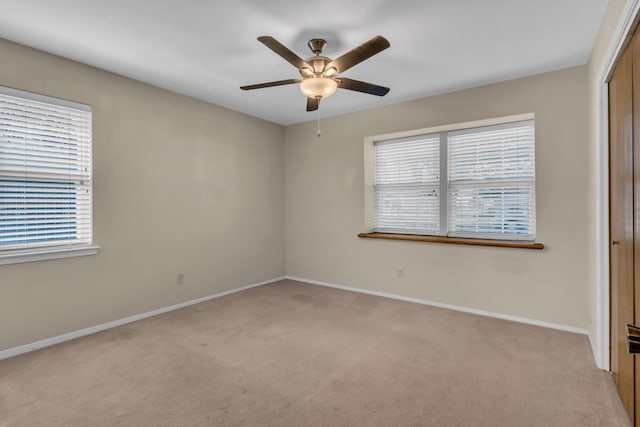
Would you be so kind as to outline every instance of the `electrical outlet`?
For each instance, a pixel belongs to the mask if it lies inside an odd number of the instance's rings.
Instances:
[[[184,284],[184,273],[178,273],[176,282],[179,286],[180,285]]]
[[[403,279],[405,278],[405,269],[403,268],[399,268],[397,272],[397,274],[398,278]]]

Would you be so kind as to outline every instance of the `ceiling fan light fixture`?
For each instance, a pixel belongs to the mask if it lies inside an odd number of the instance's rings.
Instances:
[[[300,84],[300,90],[306,97],[318,99],[328,97],[335,93],[338,85],[336,81],[330,78],[322,77],[313,77],[303,80]]]
[[[382,36],[377,36],[334,59],[321,55],[326,43],[324,39],[310,39],[308,45],[315,56],[303,59],[274,38],[270,36],[261,36],[257,39],[268,48],[295,67],[303,79],[289,79],[244,86],[239,87],[243,90],[249,90],[300,83],[300,90],[307,99],[307,111],[319,111],[320,100],[332,95],[339,88],[372,95],[383,96],[389,92],[390,88],[347,78],[341,76],[343,72],[390,47],[390,43]]]

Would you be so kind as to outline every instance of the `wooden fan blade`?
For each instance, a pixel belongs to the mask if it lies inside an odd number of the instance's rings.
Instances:
[[[262,36],[257,39],[262,43],[298,69],[307,68],[314,69],[301,58],[289,49],[274,38],[270,36]]]
[[[343,72],[376,54],[389,47],[390,47],[390,42],[382,36],[379,35],[355,48],[329,63],[326,68],[335,67],[338,73]]]
[[[314,111],[318,109],[319,107],[319,105],[320,99],[308,97],[307,100],[307,106],[306,110],[309,112],[310,111]]]
[[[286,79],[288,80],[283,80],[263,83],[245,86],[240,87],[240,89],[245,90],[250,90],[270,87],[277,86],[292,84],[297,83],[299,83],[303,80],[297,79]]]
[[[335,80],[338,80],[338,87],[344,89],[375,95],[379,96],[383,96],[387,94],[390,90],[390,88],[356,80],[341,77]]]

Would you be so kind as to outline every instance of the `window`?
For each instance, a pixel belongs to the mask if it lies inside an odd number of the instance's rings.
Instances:
[[[31,260],[14,257],[31,253],[58,252],[58,255],[43,258],[52,258],[89,254],[77,252],[82,246],[89,247],[92,242],[92,214],[91,111],[88,106],[4,87],[0,87],[0,257],[3,262],[19,262]],[[61,255],[65,250],[72,255]]]
[[[534,122],[532,115],[523,121],[523,117],[498,119],[489,124],[478,126],[478,122],[446,127],[410,136],[377,139],[374,143],[374,231],[380,233],[413,234],[484,239],[534,241],[535,237],[535,185]]]
[[[376,221],[376,231],[399,233],[430,234],[439,234],[440,230],[440,135],[434,134],[388,141],[382,141],[376,144],[376,172],[375,179]]]

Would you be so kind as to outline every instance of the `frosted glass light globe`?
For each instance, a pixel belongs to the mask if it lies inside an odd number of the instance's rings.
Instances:
[[[333,79],[322,77],[312,77],[303,80],[300,84],[300,91],[306,96],[310,98],[325,98],[334,94],[337,89],[337,82]]]

